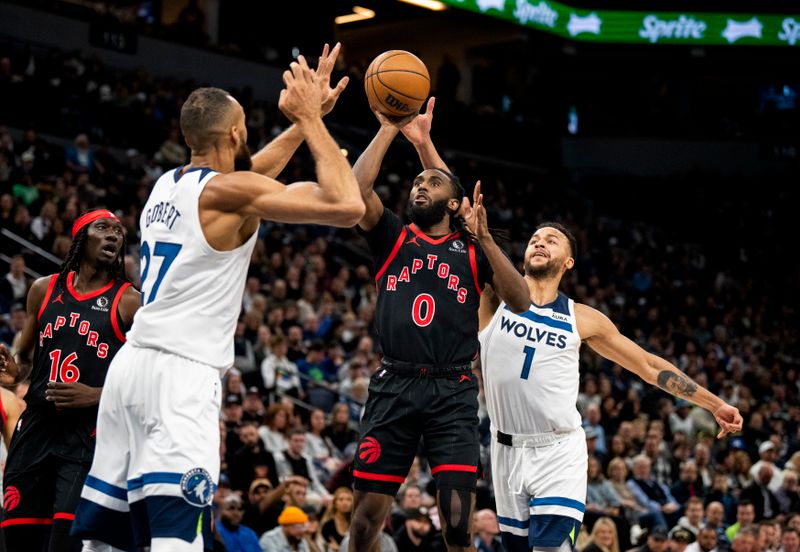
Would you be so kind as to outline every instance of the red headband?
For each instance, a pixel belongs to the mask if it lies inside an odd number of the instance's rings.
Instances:
[[[77,233],[84,227],[101,218],[107,218],[115,221],[120,222],[117,216],[109,210],[101,209],[87,212],[76,220],[73,225],[72,232],[73,240]]]

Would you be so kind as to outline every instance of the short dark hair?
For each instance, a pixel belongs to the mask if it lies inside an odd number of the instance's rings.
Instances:
[[[543,222],[536,227],[535,232],[543,228],[548,227],[554,228],[566,236],[569,242],[571,250],[571,255],[574,259],[577,254],[577,241],[574,235],[568,228],[561,224],[556,222]]]
[[[217,140],[212,131],[229,116],[233,104],[229,93],[219,88],[209,87],[203,87],[195,90],[191,93],[182,106],[180,116],[180,127],[187,145],[193,150],[203,151],[209,147]]]

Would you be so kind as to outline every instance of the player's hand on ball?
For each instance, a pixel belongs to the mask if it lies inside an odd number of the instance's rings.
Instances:
[[[372,105],[370,107],[380,123],[382,127],[392,127],[398,131],[410,123],[414,118],[419,117],[417,113],[412,114],[404,117],[397,118],[388,116],[384,114]]]
[[[349,82],[349,77],[346,76],[339,80],[335,87],[331,89],[330,82],[330,78],[342,45],[338,42],[330,52],[327,42],[324,46],[315,72],[317,77],[322,95],[321,111],[323,116],[331,112],[342,92]]]
[[[475,186],[473,197],[473,202],[471,205],[468,197],[463,198],[460,212],[465,220],[467,228],[474,238],[480,242],[490,236],[488,226],[486,211],[483,205],[483,196],[481,192],[481,184],[479,180]]]
[[[65,383],[61,382],[49,382],[45,394],[47,400],[53,402],[57,408],[83,408],[95,405],[99,403],[102,388],[94,388],[78,382]]]
[[[737,408],[726,403],[725,403],[716,410],[713,414],[721,429],[716,438],[720,438],[729,433],[735,433],[741,431],[743,426],[743,419]]]
[[[279,108],[294,124],[315,119],[321,117],[322,113],[321,109],[322,95],[321,88],[317,77],[307,63],[305,59],[301,54],[295,62],[290,63],[290,69],[284,72],[283,79],[286,88],[281,91],[279,99]]]
[[[417,145],[421,144],[429,139],[432,124],[434,105],[435,107],[435,97],[431,97],[428,101],[425,113],[421,114],[412,119],[409,123],[402,127],[401,130],[405,136],[412,144]]]

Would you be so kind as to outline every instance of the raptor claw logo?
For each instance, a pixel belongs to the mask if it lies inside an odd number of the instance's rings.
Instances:
[[[366,437],[359,446],[359,458],[363,461],[368,464],[374,463],[380,457],[381,451],[380,443],[373,437]]]
[[[20,494],[17,488],[13,486],[7,486],[3,496],[3,502],[5,511],[8,512],[12,510],[17,507],[20,501]]]

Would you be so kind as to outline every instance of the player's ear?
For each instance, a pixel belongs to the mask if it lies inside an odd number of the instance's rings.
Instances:
[[[460,200],[455,198],[451,198],[448,202],[448,209],[455,214],[459,211],[461,205],[461,201]]]
[[[575,263],[574,258],[569,256],[566,260],[564,265],[566,270],[568,270],[572,269]]]

